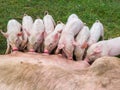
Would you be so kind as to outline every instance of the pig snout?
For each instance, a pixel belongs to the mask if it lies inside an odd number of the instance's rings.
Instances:
[[[48,53],[50,52],[46,49],[45,48],[44,53]]]
[[[18,51],[18,48],[16,47],[12,47],[12,51]]]
[[[35,52],[35,50],[33,49],[29,49],[29,52]]]

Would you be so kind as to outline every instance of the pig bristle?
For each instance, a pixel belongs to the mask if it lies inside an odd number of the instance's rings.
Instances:
[[[49,14],[47,10],[46,12],[45,10],[44,15],[48,15]]]

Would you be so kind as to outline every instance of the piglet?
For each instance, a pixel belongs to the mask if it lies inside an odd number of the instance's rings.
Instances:
[[[87,48],[87,42],[89,38],[90,34],[89,27],[85,25],[84,26],[81,31],[80,31],[75,39],[76,43],[75,44],[76,46],[74,52],[76,59],[77,60],[82,60],[83,58],[84,53],[86,48]]]
[[[22,25],[23,33],[23,41],[21,46],[21,50],[22,49],[26,48],[28,43],[27,44],[28,38],[28,37],[32,32],[31,33],[32,29],[33,21],[32,17],[27,15],[28,14],[24,14],[22,21]]]
[[[85,57],[91,61],[95,61],[94,60],[103,56],[115,56],[120,55],[120,37],[116,37],[118,38],[115,38],[108,40],[101,41],[90,46],[87,51],[87,56]]]
[[[101,36],[103,40],[104,38],[104,29],[102,23],[98,20],[96,20],[96,21],[92,26],[90,30],[90,37],[88,41],[88,46],[90,46],[95,43],[100,39]]]
[[[55,25],[56,25],[54,20],[52,16],[50,15],[49,15],[48,11],[45,11],[45,17],[44,15],[43,20],[45,27],[45,33],[44,37],[48,36],[48,35],[54,31],[54,29]]]
[[[32,52],[36,51],[40,52],[41,48],[42,48],[42,44],[44,39],[44,27],[43,20],[39,18],[34,21],[32,29],[30,35],[29,33],[28,42],[28,48],[30,52]]]
[[[68,59],[72,60],[73,58],[73,52],[74,48],[73,41],[74,43],[74,38],[79,32],[83,26],[83,22],[79,19],[75,19],[71,20],[71,21],[66,23],[65,28],[64,28],[60,38],[56,52],[57,55],[60,51],[61,49],[63,53],[62,55],[65,55]]]
[[[79,19],[79,18],[76,14],[72,14],[68,17],[67,22],[68,22],[74,19]]]
[[[22,29],[21,25],[17,20],[13,19],[12,19],[8,21],[7,27],[7,31],[5,34],[1,29],[1,33],[6,37],[7,41],[7,48],[5,54],[8,54],[12,49],[12,51],[16,51],[19,50],[19,46],[21,45],[22,41],[22,34],[21,29]]]
[[[59,23],[57,24],[54,31],[45,38],[44,45],[44,53],[50,53],[57,47],[58,43],[58,42],[60,38],[61,33],[65,25],[61,22],[57,22]]]

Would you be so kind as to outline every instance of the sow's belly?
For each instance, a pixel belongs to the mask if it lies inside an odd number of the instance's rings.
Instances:
[[[36,53],[27,53],[17,52],[17,51],[10,54],[6,55],[0,55],[0,57],[5,59],[6,63],[8,59],[9,60],[15,62],[28,62],[34,64],[39,64],[41,63],[43,65],[51,65],[59,67],[66,69],[71,69],[69,70],[74,69],[72,70],[77,69],[82,69],[86,68],[90,66],[86,61],[76,61],[78,62],[71,60],[69,60],[63,57],[61,54],[57,55],[40,54]]]

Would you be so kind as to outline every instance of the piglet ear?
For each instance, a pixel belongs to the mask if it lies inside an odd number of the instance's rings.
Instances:
[[[29,37],[30,35],[30,34],[26,29],[22,27],[22,29]]]
[[[44,38],[48,35],[46,34],[48,33],[44,32]]]
[[[41,36],[44,37],[44,32],[43,33],[42,31]]]
[[[58,40],[59,36],[57,32],[54,37],[55,40]]]
[[[73,46],[78,46],[78,43],[77,42],[73,40],[72,42]]]
[[[22,36],[22,32],[20,32],[16,35],[18,36]]]
[[[88,47],[88,45],[86,41],[85,41],[81,47],[83,49]]]
[[[96,53],[100,53],[101,51],[101,46],[97,46],[94,51]]]
[[[61,33],[62,33],[62,30],[59,30],[56,32]]]
[[[8,34],[4,32],[1,30],[0,29],[1,34],[6,38],[8,37]]]

